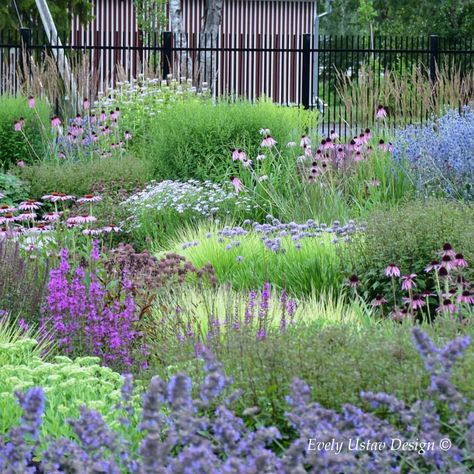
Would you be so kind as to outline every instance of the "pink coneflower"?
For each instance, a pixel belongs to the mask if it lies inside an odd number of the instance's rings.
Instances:
[[[6,213],[1,216],[0,217],[0,224],[6,224],[4,223],[14,222],[17,218],[11,213]]]
[[[428,273],[434,270],[437,271],[441,268],[441,266],[439,262],[435,260],[434,260],[423,270]]]
[[[122,231],[122,230],[119,226],[115,226],[111,225],[110,226],[106,226],[101,229],[104,233],[118,233]]]
[[[270,135],[270,129],[266,128],[263,128],[259,129],[259,134],[267,136],[268,135]]]
[[[90,107],[90,102],[86,97],[83,102],[83,108],[84,110],[88,110]]]
[[[11,207],[11,206],[7,204],[4,204],[0,205],[0,214],[12,213],[18,210],[16,209],[18,208]]]
[[[438,312],[453,314],[457,313],[460,309],[450,300],[452,299],[446,298],[448,299],[444,299],[442,305],[441,305],[435,310]]]
[[[231,182],[234,187],[235,191],[237,194],[242,190],[243,186],[242,182],[236,177],[231,177]]]
[[[400,277],[401,273],[400,274],[400,269],[395,265],[396,264],[392,262],[386,267],[385,271],[385,275],[391,277]]]
[[[418,294],[414,294],[412,298],[406,297],[403,298],[404,303],[408,304],[411,308],[415,311],[420,308],[422,308],[426,304],[424,300],[422,295]]]
[[[343,160],[345,156],[345,153],[343,148],[342,147],[338,147],[336,153],[336,159],[339,160]]]
[[[78,203],[93,203],[98,202],[102,200],[101,196],[98,195],[88,194],[77,200]]]
[[[308,157],[312,157],[312,151],[311,146],[306,146],[304,149],[304,155]]]
[[[21,204],[17,207],[21,210],[38,210],[43,204],[40,202],[39,202],[32,200],[28,200],[20,203]]]
[[[458,296],[457,301],[457,303],[461,303],[474,304],[474,295],[468,291],[466,290],[465,290]]]
[[[62,213],[58,212],[51,212],[43,215],[43,219],[50,222],[53,222],[59,219]]]
[[[97,120],[97,118],[95,114],[94,113],[90,115],[89,119],[91,124],[95,124]]]
[[[443,246],[443,248],[441,254],[442,256],[446,256],[455,257],[456,253],[450,243],[445,243]]]
[[[330,132],[330,136],[331,140],[335,141],[338,137],[338,134],[334,131],[336,130],[331,130]]]
[[[23,118],[20,118],[20,119],[14,122],[14,130],[18,132],[22,131],[22,130],[24,126],[25,122]]]
[[[388,151],[388,146],[384,141],[383,139],[380,139],[379,144],[378,146],[380,150],[384,151]]]
[[[242,164],[244,168],[250,168],[252,164],[252,160],[246,159],[244,160],[242,160]]]
[[[379,105],[377,109],[376,116],[377,119],[383,119],[387,117],[387,112],[384,106],[383,105]]]
[[[130,132],[129,131],[125,131],[124,138],[127,142],[128,141],[132,139],[132,136]]]
[[[75,125],[80,126],[81,126],[83,122],[83,118],[82,118],[81,114],[78,113],[75,118],[74,121]]]
[[[443,255],[443,257],[441,259],[441,266],[446,268],[448,271],[452,269],[454,267],[453,262],[453,258],[449,255]]]
[[[65,194],[60,192],[52,192],[51,194],[43,196],[42,197],[43,200],[47,200],[54,203],[57,202],[62,202],[75,199],[74,198],[74,196]]]
[[[324,150],[329,150],[334,148],[334,143],[333,143],[331,138],[329,136],[327,139],[326,137],[325,143],[323,147]]]
[[[28,107],[33,108],[35,107],[36,101],[35,103],[35,99],[34,97],[30,95],[27,100],[28,106]]]
[[[33,212],[29,212],[31,213],[23,213],[19,215],[16,217],[16,221],[20,222],[32,220],[35,220],[37,216],[37,214]]]
[[[29,232],[34,233],[40,233],[47,232],[52,229],[51,228],[51,227],[46,225],[46,224],[41,223],[37,223],[35,226],[30,229],[29,228]]]
[[[454,267],[464,268],[468,266],[468,264],[466,260],[464,258],[463,254],[459,253],[455,255],[454,260],[452,263]]]
[[[266,155],[264,154],[258,154],[256,157],[257,161],[261,161],[265,159],[266,157]]]
[[[356,274],[352,274],[348,279],[347,283],[349,287],[354,288],[358,287],[360,285],[360,281]]]
[[[22,168],[26,167],[26,163],[22,160],[21,160],[17,162],[17,166],[21,168]]]
[[[277,143],[275,139],[270,135],[267,135],[262,141],[260,147],[270,148],[276,145]]]
[[[359,162],[363,160],[364,158],[363,154],[360,151],[356,151],[353,157],[353,158],[355,162]]]
[[[371,303],[373,307],[379,307],[387,303],[387,300],[380,294],[378,294],[372,302],[373,303]]]
[[[364,132],[365,138],[366,138],[366,142],[372,137],[371,130],[368,128],[366,128]]]
[[[300,146],[303,147],[309,146],[311,145],[311,141],[310,137],[306,136],[307,135],[302,135],[300,141]]]
[[[56,128],[60,126],[61,122],[60,118],[57,116],[53,116],[51,119],[51,126],[52,128]]]
[[[402,290],[409,290],[415,287],[416,287],[416,285],[414,281],[414,279],[417,275],[413,273],[409,275],[404,275],[400,278],[402,278]]]
[[[106,121],[107,120],[107,116],[105,111],[103,110],[102,110],[99,116],[99,121],[102,122]]]
[[[117,107],[115,110],[110,113],[110,118],[114,121],[118,119],[120,115],[120,109]]]
[[[407,309],[397,309],[390,314],[391,319],[392,319],[397,322],[401,322],[406,319],[409,315]]]

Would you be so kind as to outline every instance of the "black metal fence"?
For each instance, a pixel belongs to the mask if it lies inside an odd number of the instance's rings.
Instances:
[[[0,92],[17,93],[25,82],[31,87],[47,57],[53,57],[58,71],[64,73],[65,67],[70,69],[70,82],[74,76],[73,68],[82,62],[87,74],[75,85],[80,88],[82,95],[92,98],[100,91],[105,92],[120,79],[132,80],[141,74],[162,77],[171,75],[179,80],[191,79],[196,87],[208,87],[216,97],[257,99],[267,97],[280,104],[318,108],[322,114],[322,133],[333,129],[346,136],[353,134],[355,129],[373,125],[378,104],[384,105],[388,113],[385,122],[393,125],[423,121],[436,105],[442,87],[461,88],[458,92],[450,90],[448,102],[457,106],[474,98],[474,54],[472,38],[453,42],[434,35],[428,38],[341,36],[238,34],[225,34],[213,36],[192,34],[178,35],[167,32],[142,39],[139,46],[128,45],[125,36],[104,32],[93,42],[72,45],[56,46],[51,35],[47,38],[32,34],[30,30],[24,29],[15,37],[7,36],[0,32]]]

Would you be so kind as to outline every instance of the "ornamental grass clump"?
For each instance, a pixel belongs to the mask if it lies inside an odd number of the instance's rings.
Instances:
[[[422,126],[411,126],[397,132],[395,142],[394,159],[401,164],[412,181],[416,184],[418,191],[424,195],[448,196],[453,198],[474,199],[474,109],[468,105],[461,110],[449,110],[442,116]]]
[[[265,472],[282,474],[312,472],[365,474],[372,472],[469,473],[474,466],[472,460],[474,418],[471,404],[460,395],[450,380],[452,368],[471,342],[468,337],[458,337],[439,349],[422,330],[414,328],[413,338],[431,379],[428,399],[419,401],[410,406],[388,394],[367,392],[361,394],[369,411],[348,404],[338,413],[311,401],[311,388],[299,379],[294,379],[287,401],[286,422],[291,426],[292,434],[284,438],[278,427],[262,425],[252,430],[245,422],[254,413],[250,406],[241,418],[232,411],[240,395],[239,391],[229,392],[231,380],[224,375],[221,364],[206,350],[201,350],[205,373],[202,383],[193,390],[191,378],[177,373],[168,383],[155,376],[144,396],[139,430],[142,436],[138,452],[132,451],[126,438],[110,428],[98,412],[84,406],[78,419],[69,421],[77,439],[54,438],[40,455],[37,442],[46,396],[39,386],[17,395],[23,414],[19,424],[3,437],[0,449],[0,467],[3,472],[71,472],[114,472],[143,473],[148,472],[231,473],[235,472],[253,474]],[[323,448],[321,443],[330,443],[340,441],[340,449]],[[124,390],[124,406],[129,405],[126,394],[130,391]],[[41,461],[31,461],[39,453]],[[360,443],[373,447],[364,449]]]
[[[268,214],[266,223],[245,220],[241,226],[200,226],[196,229],[189,227],[180,232],[169,246],[172,250],[183,255],[199,267],[210,262],[215,270],[216,276],[221,283],[230,282],[236,290],[250,290],[258,288],[266,281],[293,294],[302,293],[323,292],[337,288],[343,280],[339,267],[341,257],[355,234],[363,230],[364,226],[351,221],[346,224],[335,221],[333,225],[319,224],[312,219],[300,224],[294,222],[284,223]]]

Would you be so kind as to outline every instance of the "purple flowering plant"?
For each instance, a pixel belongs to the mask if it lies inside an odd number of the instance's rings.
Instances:
[[[35,387],[16,395],[23,411],[19,424],[11,429],[0,441],[0,472],[40,473],[92,472],[167,473],[279,473],[283,474],[314,472],[336,473],[347,472],[362,474],[379,472],[408,473],[469,473],[474,467],[472,452],[474,445],[474,414],[471,401],[462,397],[450,380],[453,367],[471,342],[469,337],[459,337],[438,348],[420,328],[413,328],[413,339],[431,380],[428,399],[418,401],[409,406],[389,394],[368,392],[360,394],[367,404],[367,411],[347,403],[340,412],[327,409],[311,400],[311,388],[299,379],[294,379],[287,401],[286,421],[292,428],[292,435],[284,437],[277,426],[262,426],[252,429],[247,426],[246,419],[254,415],[251,407],[240,418],[233,413],[233,407],[240,395],[240,391],[231,391],[231,380],[224,375],[221,365],[208,350],[203,348],[200,355],[204,362],[204,378],[199,387],[193,387],[191,378],[183,374],[174,375],[168,383],[155,376],[144,394],[139,427],[141,441],[137,450],[133,450],[127,438],[109,427],[97,411],[84,407],[78,420],[69,420],[77,439],[51,438],[43,452],[38,452],[37,443],[46,398],[42,388]],[[127,375],[122,393],[123,401],[118,408],[126,419],[133,411],[130,405],[131,378]],[[335,439],[341,442],[340,449],[319,449],[320,443],[332,443]],[[354,440],[378,447],[374,450],[354,447]]]

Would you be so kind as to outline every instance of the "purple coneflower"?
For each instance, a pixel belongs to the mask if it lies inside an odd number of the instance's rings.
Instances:
[[[444,299],[442,305],[438,307],[436,311],[439,313],[441,312],[444,313],[453,314],[457,313],[460,309],[450,300],[452,299],[446,298],[448,299]]]
[[[409,290],[415,287],[416,285],[414,281],[414,277],[415,279],[417,275],[413,273],[409,275],[403,275],[402,278],[402,290]]]
[[[237,194],[242,190],[243,186],[243,185],[239,178],[235,177],[231,177],[231,182],[234,187],[235,191]]]
[[[372,302],[373,303],[371,303],[373,307],[379,307],[387,303],[387,300],[380,294],[378,294]]]
[[[132,136],[130,132],[129,131],[125,131],[124,138],[127,142],[128,141],[132,139]]]
[[[385,271],[385,275],[391,277],[400,277],[401,273],[400,274],[400,269],[396,266],[394,262],[392,262],[386,267]]]
[[[98,195],[88,194],[77,200],[78,203],[93,203],[98,202],[102,200],[101,196]]]
[[[454,260],[452,263],[454,267],[458,267],[463,268],[467,267],[468,265],[467,261],[465,260],[463,254],[459,253],[455,255]]]
[[[456,253],[450,243],[445,243],[443,246],[443,248],[441,254],[442,256],[446,256],[455,257]]]
[[[262,141],[260,147],[270,148],[276,145],[277,143],[275,139],[270,135],[267,135]]]
[[[35,99],[34,97],[30,95],[27,100],[28,104],[28,105],[30,108],[34,108],[35,106]]]
[[[447,255],[443,255],[441,259],[441,266],[447,269],[448,271],[453,268],[453,259],[450,255],[446,254]]]
[[[309,146],[311,145],[311,141],[310,137],[306,136],[307,135],[302,135],[300,141],[300,146],[303,147]]]
[[[50,222],[53,222],[59,219],[61,215],[61,213],[59,212],[50,212],[48,213],[43,215],[43,219]]]
[[[18,132],[21,131],[22,131],[24,124],[25,123],[23,118],[20,119],[14,122],[14,130]]]
[[[397,322],[401,322],[409,316],[407,309],[395,309],[390,315],[391,319],[392,319]]]
[[[86,97],[83,102],[83,108],[84,110],[88,110],[90,107],[90,102]]]
[[[359,286],[360,285],[360,281],[356,274],[354,274],[350,276],[347,283],[349,287],[355,288]]]
[[[38,202],[34,200],[28,200],[20,203],[18,207],[21,210],[35,210],[39,209],[42,204],[41,202]]]
[[[330,133],[330,137],[333,141],[337,139],[338,138],[338,134],[334,131],[336,130],[331,130]]]
[[[439,262],[435,260],[434,260],[423,270],[428,273],[434,270],[437,271],[441,268],[441,266]]]
[[[383,119],[387,117],[387,112],[384,106],[383,105],[379,105],[377,109],[376,116],[377,119]]]
[[[0,214],[3,214],[12,213],[16,211],[17,211],[17,209],[7,204],[3,204],[1,205],[0,206]]]
[[[43,196],[42,197],[43,200],[47,200],[52,202],[56,202],[60,201],[62,202],[75,199],[74,198],[74,196],[65,194],[60,192],[52,192],[51,194]]]
[[[408,304],[412,309],[416,311],[418,308],[422,308],[426,304],[424,300],[422,295],[418,294],[414,294],[411,298],[407,297],[403,298],[404,303]]]
[[[23,213],[19,215],[16,217],[16,221],[21,222],[31,220],[35,220],[37,216],[37,214],[33,212],[29,212],[31,213]]]
[[[53,116],[51,119],[51,127],[54,128],[58,128],[61,123],[61,121],[59,117],[57,116]]]
[[[474,295],[467,290],[465,290],[458,296],[457,301],[457,303],[461,303],[474,304]]]
[[[265,159],[266,157],[266,155],[262,154],[258,154],[256,158],[258,160],[256,161],[261,161]]]

